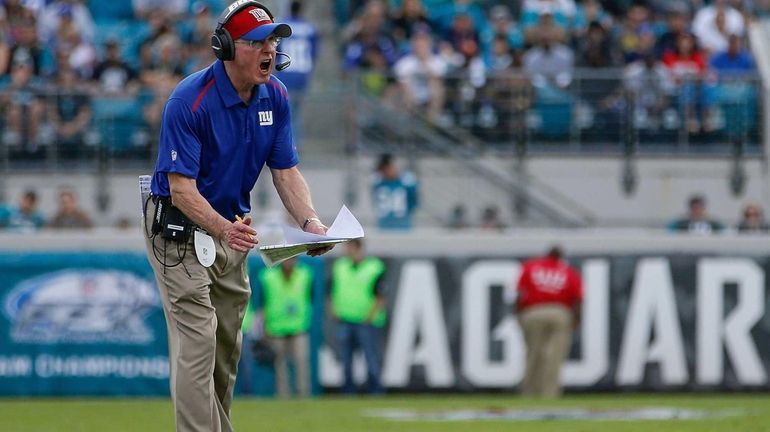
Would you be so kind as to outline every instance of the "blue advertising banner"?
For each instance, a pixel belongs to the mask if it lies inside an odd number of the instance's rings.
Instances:
[[[21,396],[168,395],[169,370],[166,325],[153,273],[144,253],[57,252],[53,253],[0,253],[0,396]],[[250,344],[247,336],[240,365],[237,392],[270,396],[274,392],[274,377],[271,365],[258,365],[250,354]],[[320,346],[322,337],[323,301],[323,260],[302,258],[315,274],[313,328],[310,339],[313,352]],[[258,280],[257,275],[264,265],[256,254],[249,258],[249,271],[252,283]],[[312,358],[311,370],[314,392],[318,392],[316,359]],[[260,295],[256,285],[253,301]]]
[[[167,394],[169,372],[165,323],[159,297],[151,270],[143,254],[119,253],[19,253],[0,255],[0,307],[0,395],[150,395]]]

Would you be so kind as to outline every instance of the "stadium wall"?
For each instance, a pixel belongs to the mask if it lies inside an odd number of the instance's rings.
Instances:
[[[584,213],[590,215],[596,227],[660,227],[686,211],[686,199],[696,192],[707,197],[709,214],[731,226],[738,222],[743,205],[749,201],[756,202],[770,210],[770,180],[764,160],[754,158],[745,160],[745,186],[736,195],[729,184],[734,162],[726,158],[687,158],[641,157],[636,161],[637,186],[629,195],[622,188],[623,161],[618,157],[543,157],[529,158],[528,171],[532,183],[556,191]],[[512,211],[512,202],[506,192],[491,185],[482,178],[463,169],[457,162],[439,158],[421,158],[409,164],[401,160],[401,166],[409,165],[416,170],[421,184],[421,206],[417,214],[418,227],[442,226],[455,204],[465,204],[471,224],[477,222],[483,208],[495,204],[502,210],[503,220],[510,225],[519,225]],[[82,206],[97,216],[99,225],[111,226],[126,217],[133,222],[138,210],[137,176],[146,172],[136,171],[111,175],[105,178],[87,174],[69,174],[21,173],[7,175],[4,180],[6,197],[13,202],[26,187],[39,190],[41,210],[48,215],[55,211],[57,187],[68,184],[78,191]],[[373,225],[374,218],[370,198],[370,175],[374,161],[368,157],[347,163],[339,160],[309,160],[302,169],[310,185],[317,208],[325,219],[332,219],[342,203],[346,203],[365,225]],[[253,194],[255,219],[277,218],[281,204],[271,185],[269,176],[262,176]],[[506,158],[486,158],[481,161],[491,170],[513,175],[514,161]],[[109,198],[108,207],[99,209],[97,197],[101,187]]]
[[[383,383],[392,391],[445,391],[514,390],[521,379],[524,353],[520,329],[509,308],[515,297],[511,288],[524,258],[541,253],[554,242],[562,244],[585,278],[584,318],[562,378],[569,391],[714,390],[768,390],[770,322],[767,273],[770,269],[769,236],[737,236],[691,237],[644,230],[529,230],[506,234],[472,231],[456,234],[435,229],[398,235],[369,232],[367,249],[386,259],[389,324],[384,343]],[[0,234],[0,377],[0,395],[150,395],[168,392],[164,322],[138,230],[52,233],[26,235]],[[324,319],[322,294],[315,303],[312,339],[314,356],[313,373],[316,391],[337,389],[341,374],[335,355],[330,323]],[[251,363],[242,369],[241,391],[269,394],[273,392],[271,370]],[[316,273],[316,292],[321,294],[331,258],[307,259]],[[255,253],[250,260],[252,276],[262,265]],[[363,379],[363,363],[357,362],[357,378]]]

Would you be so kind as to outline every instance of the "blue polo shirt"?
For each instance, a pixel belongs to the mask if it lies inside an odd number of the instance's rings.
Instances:
[[[292,137],[290,123],[290,110],[285,86],[273,76],[267,84],[259,85],[248,105],[241,100],[227,75],[222,61],[217,60],[210,66],[183,79],[170,96],[164,110],[160,134],[159,152],[152,184],[152,193],[163,197],[170,196],[167,173],[177,173],[196,180],[198,190],[219,214],[232,222],[236,216],[250,212],[250,193],[264,165],[276,169],[286,169],[295,166],[299,161]]]

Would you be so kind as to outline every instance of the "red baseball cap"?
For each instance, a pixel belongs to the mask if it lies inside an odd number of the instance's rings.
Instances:
[[[274,23],[265,9],[255,6],[249,6],[241,10],[230,18],[224,26],[229,33],[233,40],[240,39],[254,41],[259,41],[264,40],[273,34],[279,37],[283,38],[291,36],[292,32],[290,26],[284,23]]]

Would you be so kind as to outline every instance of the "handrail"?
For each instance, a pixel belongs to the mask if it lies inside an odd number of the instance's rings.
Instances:
[[[448,156],[472,174],[478,175],[491,185],[511,196],[516,195],[528,197],[528,206],[543,216],[552,224],[567,227],[583,227],[592,225],[594,216],[580,205],[557,191],[535,180],[530,176],[526,176],[527,182],[533,182],[525,187],[515,179],[487,167],[479,160],[478,155],[474,150],[484,145],[476,138],[461,129],[431,124],[420,112],[410,111],[408,114],[411,119],[407,128],[410,134],[419,136],[422,147],[429,147],[432,153]],[[377,116],[390,119],[398,116],[378,100],[361,95],[360,101],[367,103],[367,107],[374,110]],[[547,196],[552,200],[559,203],[556,207],[542,196]]]

